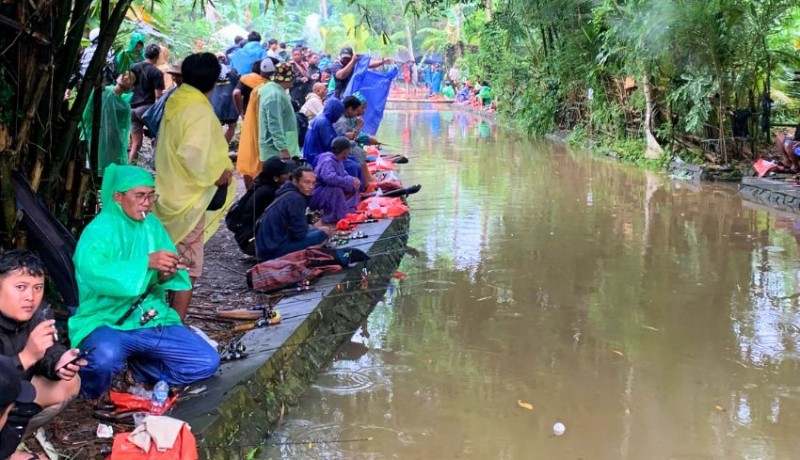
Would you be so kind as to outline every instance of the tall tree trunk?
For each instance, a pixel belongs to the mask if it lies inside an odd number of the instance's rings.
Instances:
[[[408,49],[411,59],[413,60],[415,59],[415,55],[413,41],[413,37],[409,20],[407,18],[405,21],[406,36],[407,38]]]
[[[652,133],[652,115],[654,108],[652,90],[648,75],[644,72],[642,80],[642,86],[645,98],[646,109],[644,124],[645,134],[647,146],[645,153],[645,158],[650,159],[659,159],[664,155],[664,151]]]
[[[323,20],[327,20],[329,19],[328,12],[328,7],[327,0],[320,0],[320,12]]]
[[[493,18],[493,0],[485,0],[486,22],[491,22]]]
[[[77,132],[77,127],[80,121],[90,93],[95,83],[95,79],[100,74],[105,63],[107,54],[129,8],[132,0],[118,0],[110,16],[106,28],[100,30],[100,36],[96,50],[89,65],[84,79],[81,84],[65,125],[61,131],[60,141],[55,147],[49,174],[52,182],[60,175],[61,167],[66,159],[70,149],[74,144]],[[110,0],[101,0],[108,3]]]

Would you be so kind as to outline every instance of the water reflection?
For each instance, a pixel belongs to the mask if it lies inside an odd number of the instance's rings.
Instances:
[[[743,204],[734,188],[683,182],[525,139],[463,113],[398,111],[387,114],[380,138],[409,152],[412,161],[402,169],[405,182],[423,184],[423,193],[411,197],[412,223],[409,245],[417,249],[416,257],[405,257],[400,269],[411,276],[398,282],[369,318],[365,333],[357,334],[291,413],[274,440],[303,442],[266,450],[262,458],[593,458],[800,458],[800,445],[793,439],[800,428],[798,243],[800,231],[794,217]],[[564,437],[551,435],[556,420],[568,427]],[[531,401],[534,411],[519,408],[517,400]]]

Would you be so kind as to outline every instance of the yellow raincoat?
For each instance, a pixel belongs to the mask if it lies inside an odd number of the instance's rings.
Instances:
[[[237,171],[244,176],[249,176],[254,179],[258,175],[262,168],[262,164],[259,153],[259,89],[264,84],[262,83],[253,89],[245,112],[245,116],[240,136],[238,155],[236,163]]]
[[[226,169],[231,169],[232,165],[228,155],[228,146],[221,129],[221,125],[208,98],[198,90],[187,84],[182,84],[167,100],[159,131],[159,135],[155,156],[156,176],[155,183],[159,198],[154,207],[153,211],[163,224],[174,243],[182,242],[205,216],[205,242],[218,230],[220,219],[232,202],[235,194],[235,181],[231,181],[228,191],[226,203],[219,211],[206,211],[217,189],[215,183]]]

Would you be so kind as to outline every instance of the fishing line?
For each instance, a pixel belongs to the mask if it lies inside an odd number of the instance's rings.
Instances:
[[[199,449],[226,449],[238,447],[239,448],[250,448],[257,447],[261,448],[270,447],[275,447],[293,445],[326,444],[349,443],[356,442],[373,441],[372,436],[367,438],[339,439],[332,440],[312,441],[314,440],[300,441],[293,441],[270,443],[248,444],[226,444],[204,445],[200,442]]]

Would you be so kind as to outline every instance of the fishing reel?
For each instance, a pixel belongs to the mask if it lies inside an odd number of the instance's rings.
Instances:
[[[153,320],[158,316],[158,311],[154,308],[150,308],[150,309],[143,312],[140,318],[140,325],[143,326],[147,324],[149,322]]]
[[[262,327],[279,324],[281,321],[281,317],[280,313],[276,310],[269,309],[265,312],[265,316],[257,321],[256,320],[255,327],[257,328]]]
[[[229,361],[241,359],[247,356],[246,350],[246,346],[242,343],[238,342],[233,342],[226,347],[223,351],[220,356],[220,361]]]
[[[310,208],[306,208],[306,217],[309,224],[310,225],[312,225],[319,221],[323,216],[324,214],[325,213],[319,210],[311,210]]]

